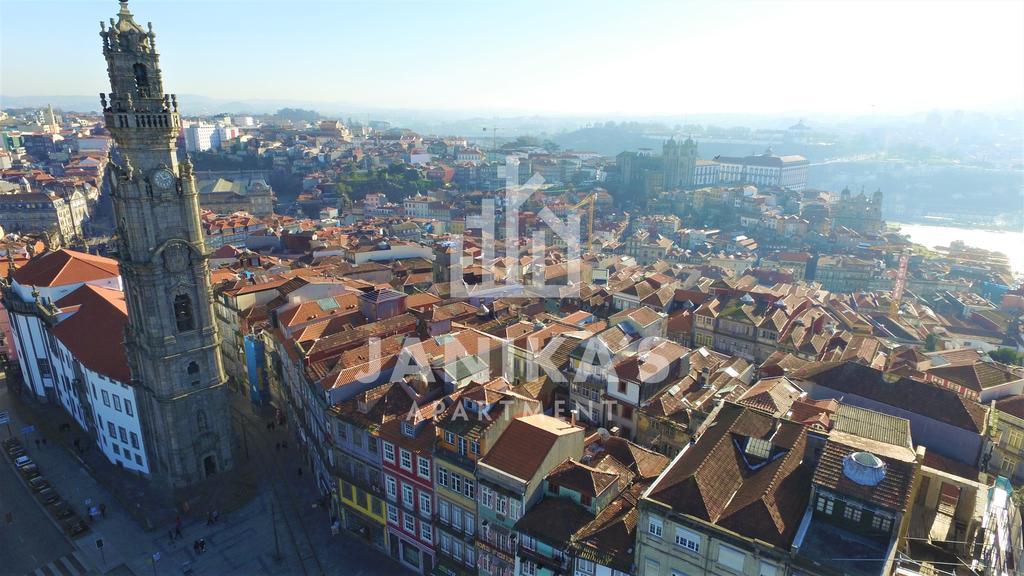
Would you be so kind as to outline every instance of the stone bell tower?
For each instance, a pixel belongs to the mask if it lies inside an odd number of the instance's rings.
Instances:
[[[107,175],[118,225],[118,257],[126,295],[129,320],[126,332],[126,347],[153,479],[170,488],[184,487],[233,467],[231,420],[216,326],[212,316],[212,297],[206,251],[200,226],[198,198],[190,161],[178,162],[175,144],[181,128],[175,94],[165,94],[151,23],[146,30],[135,22],[125,0],[120,0],[120,10],[109,26],[101,22],[100,34],[112,92],[100,95],[106,125],[118,147]]]

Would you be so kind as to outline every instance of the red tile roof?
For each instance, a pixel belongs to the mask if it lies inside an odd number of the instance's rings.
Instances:
[[[849,455],[862,450],[858,447],[831,439],[826,444],[814,473],[813,482],[834,492],[853,497],[890,510],[906,511],[912,492],[911,487],[916,470],[912,452],[906,449],[910,454],[909,461],[879,453],[871,452],[885,464],[885,473],[881,481],[873,486],[860,484],[849,478],[844,472],[844,461]]]
[[[801,381],[810,381],[837,392],[855,395],[924,416],[968,431],[980,433],[985,429],[985,408],[976,403],[961,396],[954,391],[932,384],[904,378],[889,382],[881,371],[856,362],[819,362],[794,371],[788,376],[802,386]]]
[[[648,498],[671,508],[677,513],[686,514],[736,532],[780,546],[790,545],[804,512],[809,492],[808,471],[801,465],[806,441],[806,429],[794,422],[773,418],[763,413],[731,403],[725,403],[714,420],[694,444],[688,447],[659,478],[648,493]],[[759,458],[746,447],[751,438],[767,442],[768,458]]]
[[[131,381],[124,344],[124,329],[127,324],[127,309],[122,291],[88,285],[83,285],[55,303],[61,309],[78,308],[72,314],[61,321],[53,329],[53,333],[87,369],[123,383]]]
[[[47,287],[68,285],[106,279],[119,276],[118,263],[112,259],[70,250],[62,249],[43,254],[36,257],[14,272],[14,280],[23,285]]]
[[[483,459],[482,463],[522,480],[529,481],[534,477],[549,452],[561,436],[578,432],[582,437],[583,429],[556,418],[542,414],[517,418],[512,421]]]
[[[1024,419],[1024,395],[1015,395],[996,400],[996,408],[1000,411],[1014,416],[1018,418]]]
[[[568,488],[580,494],[591,497],[595,497],[601,494],[609,487],[616,483],[620,479],[617,474],[592,467],[575,461],[571,459],[567,459],[552,470],[547,477],[548,482]]]

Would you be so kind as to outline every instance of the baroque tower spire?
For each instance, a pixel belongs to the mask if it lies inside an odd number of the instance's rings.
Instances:
[[[212,309],[212,297],[206,251],[200,226],[198,196],[190,162],[178,162],[176,144],[181,128],[175,95],[165,94],[152,24],[144,28],[135,21],[126,0],[121,0],[117,18],[101,24],[102,49],[107,65],[111,93],[100,95],[105,122],[117,145],[117,161],[106,174],[118,225],[118,256],[125,289],[129,320],[125,340],[133,385],[136,389],[151,477],[169,487],[187,486],[233,466],[232,440],[227,393]]]

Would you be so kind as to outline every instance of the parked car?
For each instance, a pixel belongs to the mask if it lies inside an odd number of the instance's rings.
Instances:
[[[43,489],[38,493],[44,504],[50,504],[54,503],[60,499],[60,497],[58,493],[50,487],[48,487]]]
[[[13,447],[21,447],[21,442],[16,438],[10,438],[3,441],[3,446],[6,451],[10,451]]]
[[[19,468],[33,463],[32,459],[26,455],[22,455],[15,458],[15,465]]]
[[[78,535],[88,530],[88,525],[77,516],[72,516],[72,517],[64,521],[63,526],[66,532],[73,537]]]
[[[37,476],[37,477],[30,479],[28,483],[34,492],[39,492],[45,489],[50,487],[49,482],[45,480],[42,476]]]
[[[31,479],[40,476],[40,473],[37,465],[33,464],[29,464],[18,469],[26,479]]]
[[[74,512],[69,504],[64,500],[58,500],[52,504],[53,513],[56,518],[60,520],[64,520],[74,516]]]

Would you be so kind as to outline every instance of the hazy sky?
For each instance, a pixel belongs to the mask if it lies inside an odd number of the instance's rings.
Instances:
[[[301,2],[289,0],[133,0],[130,4],[138,22],[153,21],[168,91],[231,99],[279,98],[332,102],[365,107],[526,111],[568,114],[807,113],[905,113],[940,108],[1020,107],[1024,99],[1024,2],[826,1],[778,2],[661,2],[576,0]],[[116,14],[117,1],[0,0],[0,95],[88,95],[107,90],[97,23]]]

